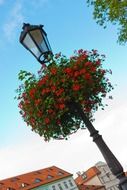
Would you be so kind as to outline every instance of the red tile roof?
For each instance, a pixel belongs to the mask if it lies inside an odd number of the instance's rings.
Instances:
[[[86,182],[95,176],[100,174],[101,173],[95,166],[90,168],[89,169],[80,175],[75,179],[76,184],[78,184],[79,185],[84,183],[85,182]],[[86,175],[86,177],[82,177],[85,175]]]
[[[0,190],[15,190],[23,188],[23,190],[28,190],[36,187],[42,185],[58,180],[67,177],[71,176],[73,175],[55,166],[54,166],[28,173],[13,177],[2,180],[0,180]]]

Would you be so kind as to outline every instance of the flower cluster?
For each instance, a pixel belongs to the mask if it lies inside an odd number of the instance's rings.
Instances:
[[[93,117],[93,114],[99,107],[104,108],[102,101],[106,94],[112,90],[113,88],[111,84],[106,76],[107,73],[111,73],[111,71],[102,68],[102,63],[104,60],[104,55],[99,55],[95,49],[89,52],[82,50],[75,51],[74,56],[67,58],[60,54],[56,54],[49,62],[49,64],[46,68],[39,71],[37,76],[25,71],[20,71],[19,75],[19,79],[24,81],[17,91],[18,92],[18,96],[20,112],[25,122],[33,128],[31,129],[36,132],[46,140],[50,140],[52,138],[65,138],[72,133],[77,131],[78,129],[82,127],[82,120],[79,115],[69,111],[68,107],[67,102],[71,101],[72,99],[80,104],[84,112],[91,121]]]

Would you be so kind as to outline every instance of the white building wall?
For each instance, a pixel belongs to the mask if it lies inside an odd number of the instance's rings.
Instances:
[[[98,176],[103,185],[105,185],[106,189],[107,190],[119,190],[118,186],[119,180],[114,176],[106,163],[102,162],[99,162],[96,164],[95,165],[99,170],[101,172],[100,176],[99,174]]]

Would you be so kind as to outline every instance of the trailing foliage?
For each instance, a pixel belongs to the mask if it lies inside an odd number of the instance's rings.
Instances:
[[[92,5],[94,9],[93,12],[94,20],[95,18],[96,22],[105,28],[106,28],[107,22],[111,22],[113,24],[117,24],[118,28],[118,42],[121,44],[125,44],[127,41],[127,0],[87,0],[87,4],[90,5]]]
[[[73,100],[81,105],[82,108],[87,117],[92,121],[93,117],[93,113],[100,107],[104,110],[104,106],[102,102],[103,98],[107,96],[105,95],[113,89],[113,88],[106,76],[107,73],[111,73],[111,70],[107,70],[102,68],[102,63],[104,60],[104,55],[99,55],[95,49],[90,52],[82,50],[75,51],[74,57],[67,58],[60,54],[56,54],[50,61],[47,67],[43,68],[39,71],[37,76],[25,71],[20,71],[19,78],[23,83],[17,91],[18,95],[17,98],[20,102],[19,103],[20,113],[26,123],[32,127],[32,130],[36,132],[46,140],[61,138],[67,138],[71,134],[75,132],[80,128],[85,127],[82,122],[80,115],[76,112],[70,112],[68,105],[68,103]]]

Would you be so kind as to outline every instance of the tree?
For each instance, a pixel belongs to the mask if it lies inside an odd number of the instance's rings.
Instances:
[[[117,25],[118,31],[118,43],[121,44],[125,44],[127,41],[127,0],[87,0],[87,2],[88,6],[92,5],[94,9],[93,10],[93,16],[97,23],[105,28],[107,27],[107,22],[111,22],[113,24]]]

